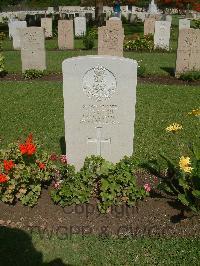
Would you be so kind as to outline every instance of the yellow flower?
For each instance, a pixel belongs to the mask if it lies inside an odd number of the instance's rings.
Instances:
[[[189,157],[185,157],[183,155],[180,159],[179,163],[180,169],[186,173],[192,173],[190,172],[194,169],[190,166],[191,164],[190,159]]]
[[[195,110],[195,109],[188,113],[189,115],[200,116],[200,108],[198,109]]]
[[[167,127],[166,130],[166,131],[175,133],[176,132],[179,130],[181,130],[183,128],[180,124],[176,123],[173,123],[173,124]]]

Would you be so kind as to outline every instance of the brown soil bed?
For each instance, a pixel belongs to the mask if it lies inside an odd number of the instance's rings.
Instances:
[[[191,82],[187,82],[183,81],[171,76],[157,76],[151,75],[153,76],[149,76],[142,78],[138,77],[138,83],[150,83],[154,84],[171,85],[179,85],[196,86],[200,86],[200,81]],[[40,78],[31,80],[24,80],[21,74],[7,74],[5,77],[1,78],[0,77],[0,81],[43,81],[62,81],[62,74],[60,73],[51,73]]]
[[[19,203],[11,206],[0,202],[1,213],[0,218],[0,226],[5,226],[33,231],[42,234],[46,233],[51,234],[52,232],[57,233],[60,238],[69,237],[75,234],[83,235],[92,234],[100,236],[134,237],[149,236],[166,237],[175,236],[179,237],[200,236],[200,217],[191,213],[186,213],[184,217],[181,214],[181,207],[175,203],[172,199],[156,195],[155,194],[142,201],[138,202],[136,206],[131,208],[125,206],[113,207],[108,214],[100,214],[97,208],[96,200],[94,199],[88,204],[72,206],[63,208],[53,203],[49,195],[49,191],[43,190],[42,195],[37,206],[32,208],[23,206]]]

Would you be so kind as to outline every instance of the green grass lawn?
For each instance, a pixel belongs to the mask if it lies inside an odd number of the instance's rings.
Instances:
[[[88,236],[87,237],[63,235],[49,237],[42,234],[41,235],[34,233],[32,235],[21,230],[4,228],[0,226],[0,241],[1,247],[0,251],[1,265],[6,266],[29,266],[56,265],[60,266],[65,265],[74,265],[72,266],[85,265],[139,265],[199,265],[200,253],[199,247],[200,243],[200,239],[190,238],[186,239],[180,238],[159,239],[147,238],[131,238],[117,239]]]
[[[52,152],[54,151],[60,153],[60,140],[64,135],[63,103],[62,90],[62,82],[40,82],[35,81],[31,82],[0,82],[1,108],[0,119],[1,125],[0,136],[1,140],[1,144],[4,148],[10,142],[19,137],[25,137],[29,132],[33,132],[48,151]],[[140,160],[148,159],[157,155],[159,151],[163,151],[172,157],[176,158],[180,155],[178,149],[175,148],[175,141],[171,135],[165,132],[165,128],[170,124],[174,122],[182,123],[184,130],[180,135],[181,142],[186,143],[193,139],[197,133],[196,124],[196,120],[186,114],[191,110],[199,107],[200,91],[198,87],[186,86],[171,86],[150,84],[152,85],[138,85],[137,90],[136,121],[135,126],[135,156]]]
[[[142,52],[144,53],[132,52],[125,52],[124,55],[125,57],[137,60],[142,60],[142,64],[145,65],[147,74],[152,75],[169,75],[169,72],[173,72],[175,67],[176,55],[175,53],[150,53]],[[47,51],[47,71],[51,73],[57,73],[62,72],[62,63],[65,59],[76,56],[94,55],[97,54],[97,50],[88,50],[90,51],[82,50],[77,50],[75,51]],[[10,73],[21,73],[21,60],[19,51],[5,51],[4,53],[6,66],[6,70]]]

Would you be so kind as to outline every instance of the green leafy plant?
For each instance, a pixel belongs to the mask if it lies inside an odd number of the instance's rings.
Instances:
[[[6,39],[6,34],[4,32],[0,32],[0,41],[2,41]]]
[[[6,74],[7,73],[5,69],[5,58],[0,52],[0,77],[4,77]]]
[[[85,35],[83,38],[83,44],[86,50],[88,50],[93,49],[95,42],[95,40],[96,32],[92,30],[89,30]]]
[[[62,206],[89,202],[89,201],[94,195],[98,200],[98,206],[101,213],[106,213],[113,204],[119,204],[126,203],[131,207],[138,199],[142,199],[147,193],[144,188],[139,188],[136,184],[136,178],[133,173],[134,167],[133,159],[127,157],[122,160],[116,165],[106,161],[100,157],[91,156],[90,158],[86,158],[84,165],[79,172],[75,172],[75,168],[72,166],[67,164],[65,165],[55,172],[55,178],[54,189],[51,193],[52,198],[55,203],[58,203]]]
[[[0,51],[4,50],[3,49],[3,41],[6,37],[5,33],[4,32],[0,32]]]
[[[138,61],[138,68],[137,73],[139,77],[145,77],[147,74],[146,66],[142,63],[142,60]]]
[[[121,16],[122,24],[127,24],[128,22],[128,20],[126,16],[122,14]]]
[[[26,70],[23,74],[23,78],[27,80],[35,79],[43,77],[45,75],[45,71],[38,70],[34,69],[28,69],[30,70]]]
[[[147,35],[143,36],[138,36],[138,38],[134,40],[130,40],[125,42],[124,45],[124,50],[127,51],[153,51],[154,47],[153,35]]]
[[[141,199],[147,195],[147,193],[144,188],[139,188],[136,183],[136,178],[134,174],[134,163],[132,158],[125,157],[125,158],[115,165],[113,164],[109,164],[105,167],[101,169],[100,190],[99,198],[100,200],[98,205],[99,209],[102,213],[108,212],[113,204],[115,205],[126,204],[129,206],[133,206],[138,199]]]
[[[200,29],[200,19],[198,20],[193,20],[194,22],[194,28],[199,29]]]
[[[182,73],[179,78],[180,79],[185,81],[189,81],[190,82],[200,80],[200,71],[187,71],[189,72]]]
[[[8,149],[4,150],[0,150],[0,200],[6,203],[10,204],[17,201],[21,201],[22,205],[34,206],[37,202],[40,196],[42,187],[48,184],[51,178],[51,174],[52,164],[48,154],[42,151],[39,145],[33,142],[32,135],[30,134],[24,143],[17,142],[9,145]]]
[[[170,194],[174,196],[180,202],[189,209],[196,212],[200,212],[200,136],[197,135],[197,140],[193,140],[193,143],[188,146],[190,152],[192,157],[180,155],[179,161],[175,162],[163,154],[160,155],[167,165],[167,169],[162,169],[157,161],[153,161],[146,164],[143,166],[146,168],[152,173],[159,177],[160,181],[159,188],[165,192]],[[183,129],[181,125],[175,123],[166,128],[167,131],[177,137],[177,132]],[[200,109],[196,109],[189,113],[189,114],[193,115],[198,119],[197,124],[197,128],[200,121]]]

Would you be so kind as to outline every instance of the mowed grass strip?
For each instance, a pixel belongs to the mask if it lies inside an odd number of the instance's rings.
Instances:
[[[185,145],[194,140],[198,133],[198,120],[187,114],[191,110],[199,107],[200,91],[198,87],[186,86],[176,86],[148,84],[146,85],[138,85],[137,90],[137,97],[134,145],[135,156],[140,160],[149,159],[158,155],[159,152],[163,152],[173,158],[178,159],[181,155],[187,155],[188,151]],[[28,133],[32,132],[49,152],[61,152],[60,142],[64,135],[64,113],[63,109],[64,105],[63,100],[62,82],[40,82],[35,81],[31,82],[0,82],[0,103],[1,107],[0,120],[0,132],[1,146],[4,147],[18,138],[25,137]],[[174,121],[183,125],[183,129],[178,135],[179,146],[177,143],[177,138],[172,134],[167,133],[165,129],[168,125],[173,123]]]
[[[170,238],[166,239],[158,238],[139,238],[135,237],[114,239],[101,236],[70,236],[69,228],[60,228],[57,235],[53,235],[51,231],[41,230],[40,234],[33,233],[31,234],[21,230],[0,227],[0,239],[1,247],[0,251],[1,265],[10,266],[16,265],[23,266],[28,265],[32,266],[47,265],[119,265],[199,265],[200,253],[199,247],[200,239],[192,238]]]
[[[144,52],[140,53],[136,52],[125,52],[124,57],[139,61],[143,61],[138,63],[145,66],[147,75],[169,75],[174,72],[175,67],[176,55],[175,53],[164,53],[158,52],[148,53]],[[47,73],[62,73],[62,63],[65,59],[73,57],[91,55],[97,55],[97,50],[76,50],[72,51],[47,51]],[[5,57],[5,66],[8,73],[21,73],[21,56],[19,51],[4,51],[3,54]]]

